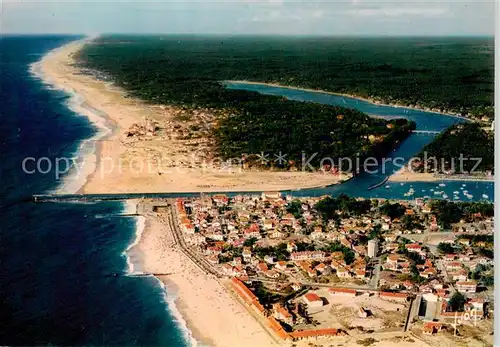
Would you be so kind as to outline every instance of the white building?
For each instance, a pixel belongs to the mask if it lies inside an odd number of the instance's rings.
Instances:
[[[317,294],[313,293],[308,293],[304,295],[303,299],[304,301],[309,307],[314,308],[322,307],[323,305],[323,301]]]
[[[375,239],[373,239],[368,241],[368,257],[370,257],[372,258],[376,256],[378,252],[378,241]]]
[[[457,282],[456,285],[457,290],[462,293],[475,293],[477,289],[477,284],[475,281],[471,280],[472,281]]]

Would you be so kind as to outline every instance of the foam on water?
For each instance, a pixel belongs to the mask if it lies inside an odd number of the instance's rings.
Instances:
[[[174,318],[179,327],[183,332],[185,340],[192,346],[201,346],[196,339],[192,336],[192,332],[187,328],[187,323],[179,311],[175,303],[177,296],[172,287],[170,287],[167,293],[167,288],[163,282],[156,277],[152,276],[157,281],[163,292],[163,300],[170,313]],[[138,245],[140,241],[146,225],[146,218],[142,216],[134,217],[136,224],[134,238],[122,255],[127,258],[127,274],[131,275],[143,273],[136,271],[141,264],[132,260],[132,255],[134,247]],[[123,205],[123,214],[135,214],[137,211],[137,203],[133,201],[126,201]]]
[[[134,237],[133,241],[129,244],[127,248],[122,255],[126,257],[127,263],[127,274],[137,274],[135,271],[136,267],[137,267],[131,259],[130,252],[139,243],[146,224],[146,218],[143,216],[134,217],[136,220],[136,225]]]
[[[69,97],[65,105],[76,114],[87,117],[91,124],[95,126],[97,131],[93,137],[81,141],[75,155],[75,161],[68,172],[62,176],[61,182],[53,193],[66,194],[75,193],[83,187],[90,175],[94,173],[97,167],[97,162],[96,143],[113,132],[106,115],[102,112],[94,109],[85,103],[85,99],[69,87],[59,85],[48,76],[42,73],[41,61],[48,56],[55,54],[58,50],[63,49],[64,46],[51,51],[42,57],[42,59],[30,65],[30,72],[33,78],[39,79],[43,83],[45,88],[56,91],[56,90],[64,92]],[[193,337],[191,331],[187,328],[187,324],[175,305],[175,293],[169,291],[168,295],[164,284],[155,277],[163,291],[163,299],[167,308],[175,319],[179,327],[182,331],[186,342],[194,346],[199,346],[199,344]],[[136,219],[134,236],[127,248],[122,254],[126,259],[127,267],[127,274],[136,274],[140,266],[139,262],[134,263],[131,258],[131,250],[139,243],[146,224],[146,218],[142,216],[134,217],[135,221]],[[135,214],[137,210],[136,202],[128,201],[123,204],[123,214]]]
[[[125,214],[136,214],[137,212],[137,202],[136,202],[132,200],[128,200],[123,204],[123,208],[122,213]]]
[[[170,288],[167,292],[167,288],[163,282],[158,279],[159,284],[163,291],[163,299],[171,314],[175,319],[177,324],[184,334],[184,339],[194,347],[204,347],[205,345],[199,342],[193,337],[192,332],[188,329],[186,321],[179,311],[175,302],[177,298],[177,293]]]
[[[39,79],[49,90],[58,90],[64,92],[69,97],[65,105],[76,114],[87,117],[91,124],[95,125],[96,131],[95,135],[90,138],[81,141],[77,150],[72,158],[67,158],[71,161],[71,166],[67,173],[62,174],[61,182],[52,193],[59,194],[66,194],[75,193],[83,187],[87,181],[90,175],[94,173],[97,167],[97,159],[96,146],[97,142],[112,133],[112,130],[105,114],[86,105],[84,98],[69,87],[59,85],[47,75],[43,74],[41,66],[43,60],[53,55],[63,48],[64,46],[55,49],[43,56],[42,59],[30,65],[30,72],[34,78]]]

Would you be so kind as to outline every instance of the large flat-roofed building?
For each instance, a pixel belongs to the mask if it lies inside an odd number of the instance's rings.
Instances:
[[[376,257],[376,256],[378,252],[378,241],[375,239],[373,239],[368,241],[368,257],[372,257],[370,258]]]

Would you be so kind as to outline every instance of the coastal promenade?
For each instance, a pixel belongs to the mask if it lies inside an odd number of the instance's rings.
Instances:
[[[219,272],[212,264],[208,263],[204,256],[186,244],[184,237],[177,221],[178,217],[174,207],[174,200],[167,200],[168,206],[168,212],[163,215],[166,217],[166,223],[174,241],[174,246],[184,253],[195,265],[205,272],[213,275],[220,279],[229,277]],[[318,283],[296,278],[294,281],[304,286],[311,287],[337,288],[339,287],[358,290],[366,293],[377,294],[382,291],[378,287],[378,281],[376,281],[374,286],[372,283],[367,285],[354,285],[339,283]],[[279,280],[267,278],[262,276],[249,276],[250,280],[263,282],[264,283],[279,283]]]
[[[206,272],[216,276],[217,277],[221,277],[221,274],[212,266],[208,263],[204,257],[195,251],[189,248],[189,246],[187,245],[177,222],[177,215],[171,203],[169,210],[169,213],[167,213],[167,221],[169,228],[176,243],[179,247],[179,249],[199,267]]]
[[[222,274],[213,266],[206,261],[205,257],[187,245],[177,222],[177,215],[173,206],[173,201],[167,200],[169,206],[168,213],[164,214],[166,218],[166,223],[175,243],[174,245],[180,250],[195,264],[202,270],[215,276],[218,278],[229,278]],[[361,286],[338,284],[340,283],[325,284],[296,279],[296,282],[304,286],[315,287],[339,287],[339,285],[342,287],[372,293],[377,293],[382,291],[376,287],[373,287],[369,285]],[[250,280],[258,281],[268,283],[276,283],[280,280],[275,280],[263,277],[264,276],[249,276]]]
[[[173,200],[165,199],[144,199],[130,202],[136,204],[137,215],[145,218],[145,226],[140,235],[137,250],[131,249],[132,255],[137,254],[141,257],[141,269],[146,273],[153,275],[157,273],[168,273],[168,275],[155,276],[162,282],[167,293],[167,297],[174,298],[169,305],[178,316],[181,322],[185,322],[191,338],[204,345],[218,347],[222,347],[238,345],[247,346],[259,345],[264,346],[273,346],[277,345],[273,336],[259,324],[252,315],[247,312],[246,307],[235,301],[226,280],[221,276],[187,245],[179,229],[177,217],[171,207]]]

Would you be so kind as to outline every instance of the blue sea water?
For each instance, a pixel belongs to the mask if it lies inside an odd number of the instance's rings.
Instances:
[[[93,136],[97,130],[86,118],[76,114],[67,107],[69,96],[62,92],[50,89],[30,73],[30,66],[49,51],[78,38],[74,37],[24,36],[0,36],[0,43],[0,242],[0,345],[146,345],[183,346],[188,344],[185,332],[166,304],[168,296],[154,277],[126,277],[129,266],[125,252],[136,236],[136,218],[117,216],[126,209],[122,202],[35,204],[29,201],[30,194],[54,191],[60,183],[53,174],[26,174],[21,167],[23,159],[29,157],[46,157],[53,161],[56,157],[71,156],[78,150],[83,140]]]

